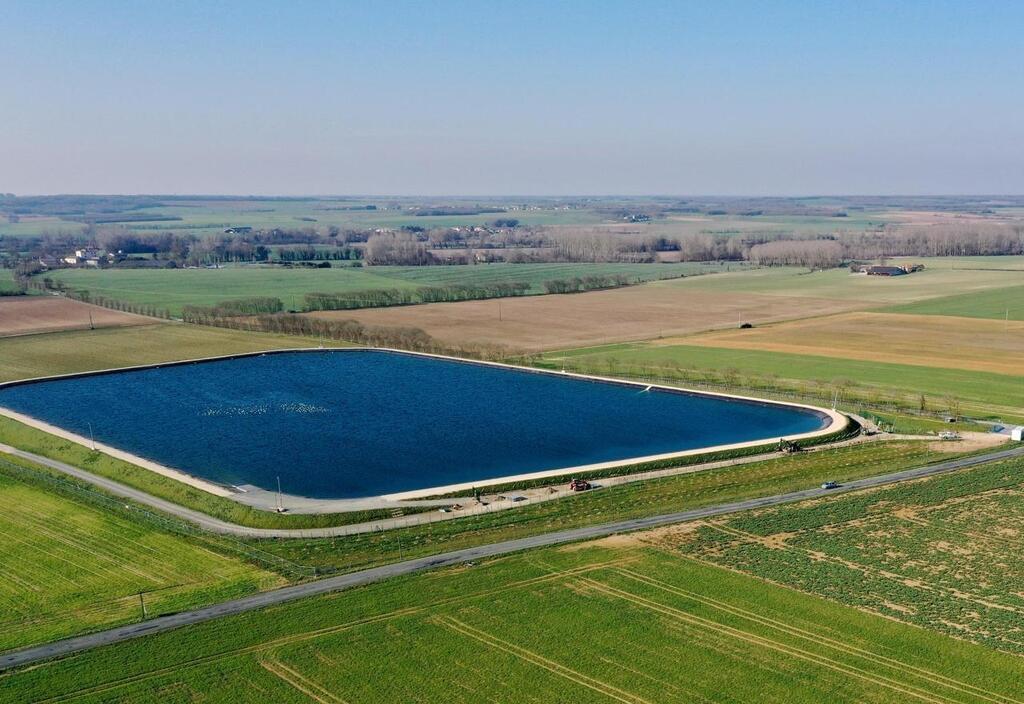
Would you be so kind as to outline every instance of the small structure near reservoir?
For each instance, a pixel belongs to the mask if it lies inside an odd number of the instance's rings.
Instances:
[[[1012,428],[1010,432],[1011,440],[1021,442],[1019,441],[1024,441],[1024,426],[1019,426]]]

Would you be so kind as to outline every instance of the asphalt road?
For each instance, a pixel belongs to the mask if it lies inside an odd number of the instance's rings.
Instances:
[[[427,569],[461,563],[529,549],[603,537],[613,534],[651,528],[703,518],[895,483],[944,473],[981,464],[1024,455],[1023,446],[1015,448],[847,482],[836,489],[827,490],[817,487],[799,491],[662,515],[572,529],[444,553],[295,585],[193,610],[8,653],[0,657],[0,670],[29,665],[44,660],[68,655],[89,649],[298,599],[341,590]]]

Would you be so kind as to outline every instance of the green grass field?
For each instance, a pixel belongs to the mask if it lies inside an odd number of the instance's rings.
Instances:
[[[1020,321],[1024,320],[1024,285],[963,294],[952,295],[889,308],[885,312],[968,317]]]
[[[222,300],[252,296],[271,296],[280,298],[288,309],[302,309],[304,294],[314,292],[338,293],[374,289],[402,289],[451,284],[480,284],[504,282],[526,282],[532,284],[532,293],[542,293],[544,281],[598,274],[622,274],[643,280],[719,271],[719,265],[683,264],[498,264],[463,266],[334,268],[330,269],[285,268],[256,265],[239,265],[216,269],[140,270],[122,269],[91,270],[71,269],[52,272],[49,276],[66,284],[69,288],[89,290],[94,295],[165,309],[177,316],[184,305],[212,305]]]
[[[300,337],[246,332],[189,325],[162,323],[137,327],[71,331],[0,339],[0,382],[51,375],[273,349],[317,346],[317,342]],[[332,346],[342,345],[324,341]]]
[[[20,291],[20,287],[15,282],[12,270],[3,268],[0,268],[0,295],[6,292],[13,292]]]
[[[953,268],[949,261],[925,259],[913,259],[931,265],[924,271],[901,277],[881,277],[850,274],[845,268],[813,272],[804,269],[783,267],[724,274],[716,277],[698,278],[660,284],[664,285],[690,287],[703,291],[740,292],[795,296],[811,296],[864,302],[865,309],[888,305],[897,305],[946,296],[952,291],[964,293],[1021,285],[1024,273],[1019,270],[1008,271],[979,265],[971,268]],[[1024,265],[1024,257],[1005,257],[1004,268],[1015,268]]]
[[[832,357],[682,345],[667,345],[644,343],[629,343],[549,353],[541,359],[544,366],[565,367],[593,373],[641,376],[655,374],[671,378],[676,375],[684,386],[687,379],[702,376],[691,370],[709,370],[719,377],[734,375],[734,384],[751,390],[778,388],[814,395],[820,391],[830,398],[838,382],[847,384],[849,397],[861,391],[868,397],[871,389],[904,394],[910,403],[922,393],[935,409],[945,405],[945,399],[951,395],[963,400],[962,409],[983,417],[1024,417],[1024,377],[983,372],[843,359]]]
[[[1021,662],[1017,658],[646,547],[608,541],[571,548],[549,549],[395,580],[131,641],[0,677],[0,701],[129,702],[410,702],[619,702],[645,704],[675,701],[881,702],[906,701],[981,703],[1018,701]]]
[[[713,520],[699,529],[696,538],[681,542],[680,548],[693,556],[901,620],[1018,654],[1024,654],[1024,596],[1018,587],[1024,575],[1024,554],[1019,550],[1024,514],[1021,499],[1024,495],[1024,461],[1014,460],[909,484]]]
[[[238,559],[214,552],[209,547],[51,491],[47,487],[25,482],[4,462],[0,466],[0,532],[4,545],[0,575],[0,651],[140,619],[141,615],[140,592],[150,615],[172,612],[238,596],[285,583],[283,578]]]

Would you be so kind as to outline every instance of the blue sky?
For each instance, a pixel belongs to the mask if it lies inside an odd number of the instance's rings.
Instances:
[[[1023,3],[723,2],[351,2],[0,2],[0,192],[319,194],[752,194],[1024,193],[1024,75],[1020,38],[1024,25]]]

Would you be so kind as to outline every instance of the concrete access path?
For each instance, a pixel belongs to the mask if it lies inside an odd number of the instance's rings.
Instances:
[[[425,570],[532,549],[605,537],[613,534],[653,528],[731,513],[795,502],[933,476],[987,463],[1024,456],[1024,446],[917,468],[851,481],[835,489],[810,488],[804,490],[656,516],[633,519],[542,534],[403,561],[383,566],[285,587],[202,608],[11,652],[0,656],[0,670],[26,666],[42,661],[214,619],[243,613],[303,598],[339,591]]]

